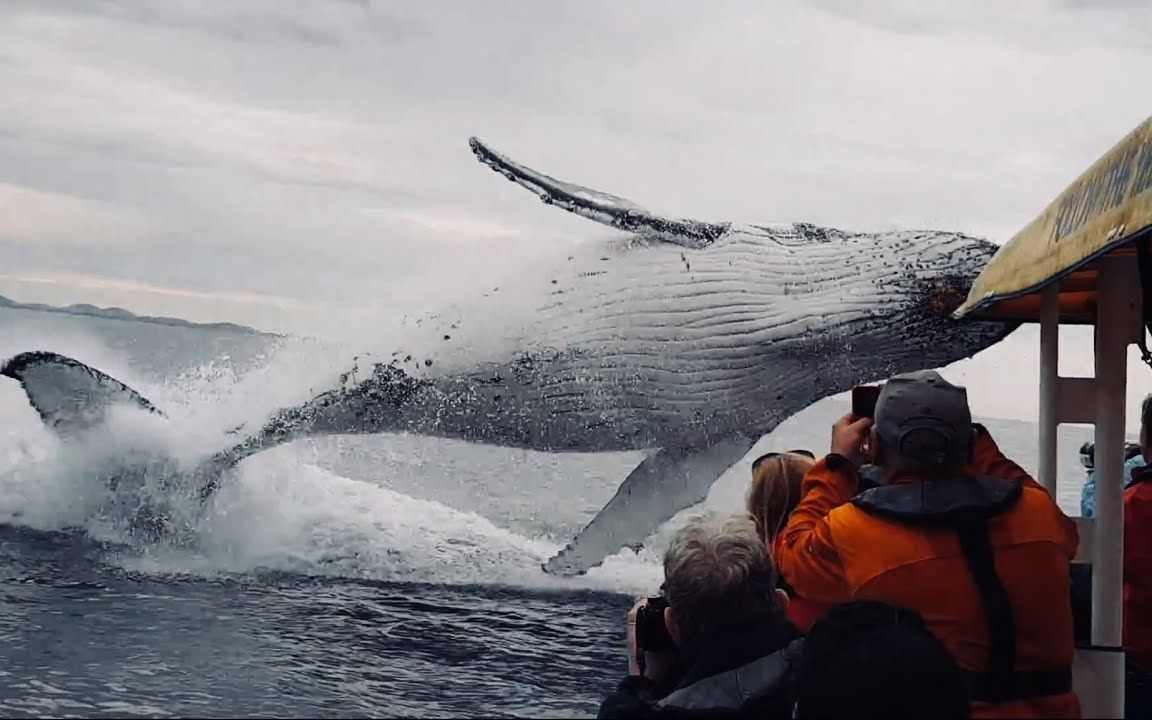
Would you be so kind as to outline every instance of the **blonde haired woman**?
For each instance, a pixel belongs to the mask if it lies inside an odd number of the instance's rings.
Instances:
[[[753,517],[760,537],[774,557],[778,556],[778,540],[792,512],[800,501],[803,477],[815,462],[813,454],[804,450],[795,450],[783,453],[768,453],[756,459],[752,465],[752,482],[747,495],[747,510]],[[790,600],[787,611],[788,617],[797,628],[804,632],[828,611],[828,607],[797,596],[785,580],[781,577],[781,588],[788,593]]]

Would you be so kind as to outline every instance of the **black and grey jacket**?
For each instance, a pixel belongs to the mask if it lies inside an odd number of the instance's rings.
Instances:
[[[686,669],[678,683],[665,696],[649,679],[633,676],[626,678],[601,704],[598,718],[684,718],[720,716],[738,718],[791,719],[795,700],[794,673],[804,643],[797,629],[781,617],[766,623],[735,628],[710,639],[698,649],[686,649],[682,663]]]

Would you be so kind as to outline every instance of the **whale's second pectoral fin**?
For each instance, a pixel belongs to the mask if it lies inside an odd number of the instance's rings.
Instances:
[[[683,246],[698,248],[709,245],[730,229],[730,223],[716,223],[687,219],[666,218],[652,213],[623,198],[560,181],[519,164],[494,151],[477,138],[469,138],[470,146],[479,160],[512,181],[537,194],[545,203],[559,206],[573,213],[619,229]]]
[[[0,364],[0,375],[12,378],[20,382],[30,403],[38,413],[46,426],[62,436],[74,436],[103,422],[109,409],[116,405],[126,405],[163,416],[162,412],[144,397],[120,381],[77,360],[51,352],[36,351],[19,354]]]
[[[546,572],[565,575],[582,574],[624,547],[637,547],[664,522],[680,511],[703,500],[716,479],[748,453],[757,439],[734,433],[706,446],[686,448],[663,448],[647,458],[629,474],[610,501],[566,547],[543,566]]]

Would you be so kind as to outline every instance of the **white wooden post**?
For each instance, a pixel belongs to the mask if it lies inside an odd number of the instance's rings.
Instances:
[[[1127,349],[1132,340],[1139,316],[1136,311],[1140,298],[1139,276],[1135,264],[1119,258],[1105,257],[1100,264],[1095,345],[1096,430],[1095,441],[1095,460],[1096,476],[1093,555],[1092,643],[1097,647],[1118,648],[1122,645],[1123,610],[1122,564],[1123,560],[1123,452],[1125,440]],[[1105,717],[1123,718],[1124,696],[1123,654],[1115,653],[1119,661],[1108,664],[1104,685],[1106,695],[1100,698],[1096,711]]]

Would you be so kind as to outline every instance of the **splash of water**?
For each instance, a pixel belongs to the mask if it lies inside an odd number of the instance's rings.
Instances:
[[[651,591],[659,582],[659,567],[652,551],[623,551],[583,578],[555,578],[540,571],[540,564],[558,550],[570,528],[549,532],[520,532],[501,526],[481,514],[457,509],[436,499],[434,486],[422,498],[387,487],[401,465],[426,463],[428,447],[415,453],[393,448],[379,466],[349,476],[316,465],[332,456],[324,441],[303,440],[250,458],[232,471],[222,490],[204,509],[177,480],[206,455],[234,441],[236,426],[256,427],[271,409],[300,401],[346,369],[344,349],[315,341],[279,340],[243,364],[225,355],[169,375],[144,373],[92,338],[43,338],[36,346],[66,352],[123,378],[165,410],[167,419],[127,408],[112,411],[106,424],[80,441],[65,443],[43,427],[15,383],[0,383],[0,420],[7,429],[0,443],[0,522],[49,531],[78,529],[111,547],[113,560],[139,572],[208,575],[270,571],[430,583],[491,583],[540,588],[583,587],[639,593]],[[164,515],[170,532],[158,538],[139,531],[138,518],[145,511]],[[514,462],[486,472],[521,474],[524,487],[539,482],[539,468]],[[464,455],[453,474],[468,471],[470,446],[456,444],[447,450]],[[483,467],[475,475],[436,480],[486,486]]]

